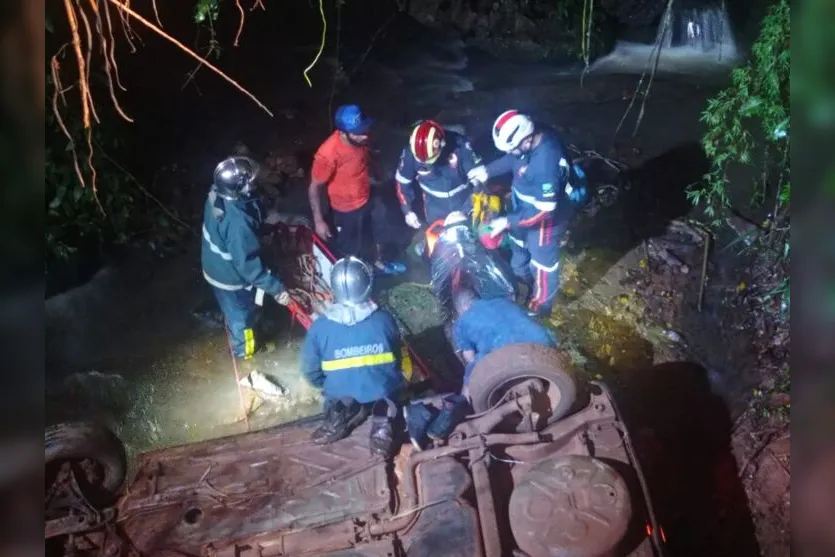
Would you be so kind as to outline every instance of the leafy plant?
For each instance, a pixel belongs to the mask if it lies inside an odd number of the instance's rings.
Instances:
[[[769,227],[772,231],[783,230],[782,225],[787,221],[790,198],[789,151],[790,94],[789,89],[790,63],[790,10],[788,0],[782,0],[772,7],[762,22],[759,35],[752,48],[752,58],[745,66],[735,69],[732,75],[732,84],[709,101],[701,119],[708,128],[702,139],[702,145],[713,166],[702,182],[688,191],[688,197],[694,205],[702,205],[705,213],[715,225],[719,224],[721,212],[731,206],[728,190],[728,170],[735,165],[762,164],[762,173],[751,185],[750,199],[753,203],[762,204],[771,184],[776,192]],[[762,132],[762,140],[757,141],[752,130],[758,124]]]
[[[92,129],[92,161],[98,175],[98,183],[107,185],[94,193],[89,184],[81,185],[75,170],[71,146],[62,133],[53,114],[46,113],[47,139],[45,173],[45,193],[46,215],[45,223],[46,271],[55,260],[66,259],[83,247],[99,247],[125,244],[140,236],[161,240],[177,238],[175,222],[163,211],[149,200],[147,193],[135,183],[135,178],[124,171],[107,153],[118,154],[123,145],[120,138],[108,133],[106,124]],[[81,118],[65,115],[64,121],[71,135],[80,143],[85,142]],[[86,171],[86,161],[82,161],[82,171]]]
[[[207,21],[211,23],[217,21],[219,14],[219,4],[218,0],[197,0],[194,11],[194,21],[199,24]]]

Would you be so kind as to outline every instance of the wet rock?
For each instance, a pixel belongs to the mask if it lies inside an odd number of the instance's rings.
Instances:
[[[664,329],[662,332],[663,336],[672,342],[678,344],[685,344],[685,341],[682,335],[676,331],[671,329]]]
[[[240,385],[253,390],[262,395],[271,398],[277,398],[287,396],[288,392],[287,388],[283,385],[273,376],[256,371],[254,371],[240,380]]]
[[[665,248],[658,240],[652,240],[647,243],[649,254],[665,262],[671,268],[683,274],[689,274],[689,268],[672,250]]]

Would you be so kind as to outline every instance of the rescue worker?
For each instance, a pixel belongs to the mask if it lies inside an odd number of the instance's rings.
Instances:
[[[264,293],[271,296],[280,304],[288,305],[290,298],[281,280],[271,272],[262,259],[260,252],[259,234],[266,214],[254,187],[258,166],[252,159],[242,156],[234,156],[224,160],[217,165],[204,209],[201,260],[204,278],[210,285],[224,316],[234,358],[248,362],[256,352],[266,345],[256,336],[257,306],[262,305]]]
[[[453,211],[467,212],[472,192],[472,188],[467,177],[469,171],[481,164],[481,159],[473,150],[469,141],[462,135],[444,128],[439,124],[431,120],[423,120],[414,125],[410,137],[409,146],[402,151],[399,166],[395,176],[397,184],[397,192],[407,225],[415,229],[420,228],[421,223],[414,209],[415,194],[412,184],[416,182],[422,192],[424,208],[424,218],[428,224],[443,219]]]
[[[419,450],[423,449],[427,437],[434,440],[446,438],[470,411],[469,398],[469,383],[476,363],[493,351],[508,345],[520,343],[534,343],[556,347],[556,338],[551,331],[540,324],[510,299],[505,297],[489,298],[480,298],[468,287],[457,288],[453,296],[453,304],[457,317],[451,327],[451,340],[455,351],[465,363],[461,394],[446,395],[440,402],[438,409],[420,402],[413,403],[404,409],[408,434],[412,444]]]
[[[467,174],[470,180],[483,183],[490,177],[512,173],[512,206],[505,217],[495,218],[491,224],[491,234],[495,236],[507,230],[512,241],[511,265],[516,275],[529,287],[529,314],[533,316],[550,315],[559,286],[560,243],[569,219],[571,204],[563,201],[575,199],[583,189],[572,187],[579,184],[575,168],[563,143],[552,130],[538,129],[530,117],[516,110],[508,110],[497,118],[491,131],[496,148],[507,154],[489,164],[476,167]],[[558,212],[558,204],[564,205]]]
[[[309,382],[324,393],[325,422],[311,435],[314,443],[331,443],[346,436],[367,417],[369,409],[372,413],[371,448],[377,454],[388,454],[393,438],[391,420],[397,415],[397,408],[394,401],[406,384],[401,370],[402,342],[397,324],[389,312],[379,307],[370,299],[374,271],[358,258],[350,256],[335,262],[331,272],[331,284],[334,300],[313,322],[306,335],[301,352],[301,370]]]
[[[309,196],[316,233],[324,240],[334,238],[337,250],[342,256],[350,255],[365,258],[366,250],[373,241],[376,252],[372,255],[376,271],[386,274],[398,274],[406,271],[403,263],[383,261],[381,245],[388,235],[385,225],[384,207],[379,196],[372,194],[369,149],[369,139],[372,120],[364,115],[357,105],[339,106],[335,113],[336,130],[321,144],[314,156],[309,192]],[[331,223],[327,223],[321,204],[322,188],[325,188],[331,211]]]
[[[452,326],[452,341],[455,352],[460,355],[465,364],[462,394],[466,395],[473,368],[477,362],[495,350],[511,344],[524,343],[534,343],[556,347],[557,341],[553,332],[542,325],[511,300],[504,297],[485,299],[478,298],[472,290],[460,289],[452,296],[457,317]]]

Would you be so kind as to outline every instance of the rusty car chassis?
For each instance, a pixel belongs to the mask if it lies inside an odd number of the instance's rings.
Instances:
[[[523,427],[524,418],[509,428],[508,419],[530,415],[535,389],[466,420],[442,445],[420,451],[405,442],[391,459],[370,456],[367,423],[345,439],[324,447],[309,442],[317,417],[260,431],[140,454],[131,479],[111,505],[96,508],[66,464],[59,468],[66,492],[76,496],[59,519],[47,513],[47,555],[120,557],[127,556],[272,557],[287,556],[374,557],[485,556],[660,557],[664,551],[641,472],[625,426],[605,385],[594,382],[582,408],[544,427]]]

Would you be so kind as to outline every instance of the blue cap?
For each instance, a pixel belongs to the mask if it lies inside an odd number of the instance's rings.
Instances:
[[[344,105],[337,108],[335,115],[335,124],[337,129],[346,133],[357,134],[364,134],[368,132],[373,121],[372,119],[365,116],[358,105]]]

